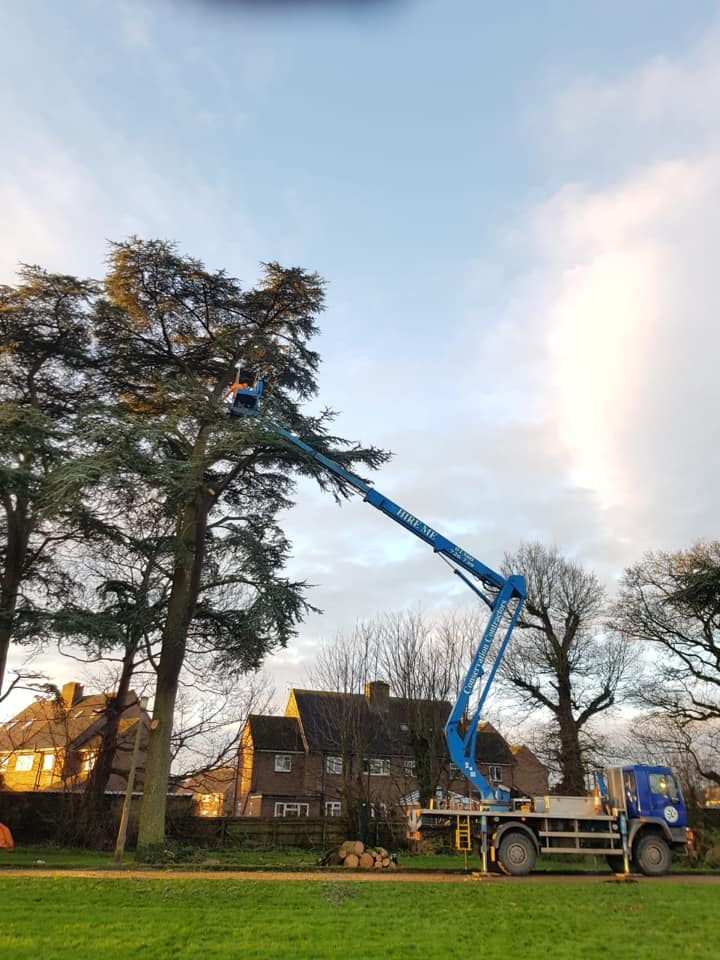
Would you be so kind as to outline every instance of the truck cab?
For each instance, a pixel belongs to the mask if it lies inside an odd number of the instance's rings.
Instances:
[[[626,807],[629,820],[655,819],[671,828],[687,827],[687,813],[680,788],[670,769],[663,766],[642,766],[636,765],[622,768]]]
[[[634,866],[649,875],[661,875],[669,869],[672,851],[686,850],[689,838],[687,812],[680,787],[670,768],[666,766],[633,765],[608,769],[608,800],[613,809],[626,816],[628,845]]]

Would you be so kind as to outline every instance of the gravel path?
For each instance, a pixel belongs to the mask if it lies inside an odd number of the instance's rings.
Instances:
[[[378,871],[315,871],[309,872],[247,871],[143,870],[101,870],[37,868],[4,868],[0,870],[0,877],[66,877],[103,880],[129,879],[170,881],[174,880],[251,881],[317,882],[340,881],[380,883],[482,883],[486,884],[529,883],[606,883],[618,882],[609,874],[532,874],[528,877],[510,878],[493,874],[485,876],[478,874],[447,874],[415,871],[386,873]],[[700,874],[671,874],[663,878],[632,877],[630,882],[671,884],[675,883],[720,884],[720,875]]]

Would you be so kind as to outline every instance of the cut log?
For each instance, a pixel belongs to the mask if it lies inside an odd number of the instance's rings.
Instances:
[[[391,862],[389,857],[386,857],[382,858],[381,863],[383,867],[387,867],[389,866]]]
[[[390,861],[388,865],[388,869],[391,870],[397,870],[397,868],[398,868],[396,863],[392,861]]]
[[[369,853],[363,853],[359,858],[359,867],[362,869],[371,869],[374,865],[374,857]]]
[[[362,855],[365,851],[365,847],[363,843],[359,841],[356,841],[353,846],[349,849],[358,857]]]
[[[359,863],[359,857],[354,854],[348,854],[345,858],[343,862],[343,866],[347,868],[356,868]]]

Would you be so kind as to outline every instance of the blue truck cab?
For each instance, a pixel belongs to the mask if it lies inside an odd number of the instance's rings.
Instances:
[[[666,766],[631,765],[608,770],[610,801],[613,807],[627,816],[627,840],[633,864],[644,873],[651,875],[662,875],[669,869],[672,851],[686,851],[691,835],[688,829],[687,811],[679,785],[670,768]]]
[[[687,828],[687,813],[680,788],[671,770],[663,766],[645,766],[635,765],[623,768],[623,778],[628,816],[628,820],[656,820],[669,828]]]

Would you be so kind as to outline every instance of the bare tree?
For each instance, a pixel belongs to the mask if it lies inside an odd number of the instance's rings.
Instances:
[[[314,689],[326,692],[326,696],[318,700],[317,718],[319,739],[342,761],[342,803],[351,830],[359,835],[366,833],[369,805],[373,802],[369,775],[364,774],[364,766],[370,752],[372,732],[368,722],[367,706],[364,697],[365,685],[378,677],[378,666],[375,627],[373,623],[358,623],[350,634],[340,633],[332,641],[323,646],[308,677]]]
[[[444,732],[445,723],[470,659],[473,636],[477,638],[477,617],[452,612],[436,624],[417,610],[383,616],[377,623],[376,632],[377,657],[382,671],[396,696],[402,698],[407,706],[407,725],[414,758],[420,804],[425,807],[448,770],[448,755]]]
[[[210,772],[221,766],[235,762],[239,746],[241,731],[250,713],[266,713],[275,693],[267,673],[259,671],[245,675],[241,678],[222,676],[209,670],[203,673],[197,663],[192,670],[186,669],[182,675],[174,722],[172,745],[172,770],[171,781],[175,783]]]
[[[638,701],[649,708],[651,718],[662,723],[694,758],[698,774],[720,784],[720,746],[716,740],[720,717],[720,541],[700,542],[685,551],[648,553],[641,562],[625,571],[619,598],[614,609],[614,622],[627,638],[646,645],[653,651],[649,678],[637,689]]]
[[[506,687],[520,695],[523,706],[530,710],[546,710],[551,716],[553,746],[561,776],[560,790],[571,795],[585,792],[585,756],[583,735],[591,730],[590,721],[615,705],[629,668],[628,645],[622,636],[603,627],[606,593],[595,575],[563,557],[555,547],[549,548],[538,543],[529,543],[521,546],[516,554],[505,558],[505,571],[519,570],[525,575],[528,587],[528,598],[515,634],[507,650],[500,673]]]
[[[473,614],[452,612],[436,621],[416,610],[379,616],[374,620],[358,624],[350,635],[340,634],[322,650],[310,680],[317,686],[344,694],[339,698],[327,700],[327,725],[333,729],[343,760],[345,801],[347,810],[360,809],[372,802],[369,780],[363,776],[362,761],[382,737],[379,727],[369,721],[365,690],[366,684],[379,679],[387,682],[394,697],[390,714],[397,728],[390,731],[388,750],[399,754],[391,763],[390,784],[396,802],[417,792],[421,804],[426,804],[441,784],[448,782],[449,760],[444,733],[444,727],[469,663],[473,647],[479,636],[479,619]]]

